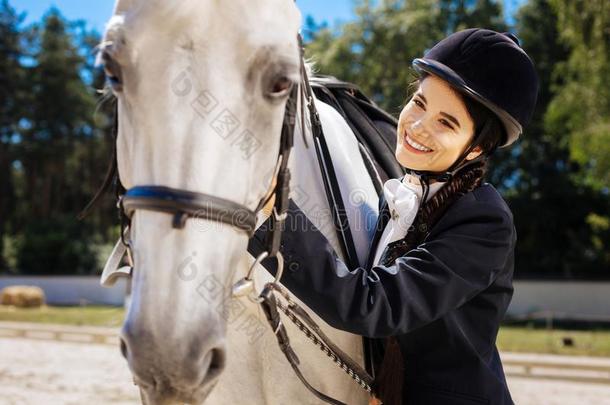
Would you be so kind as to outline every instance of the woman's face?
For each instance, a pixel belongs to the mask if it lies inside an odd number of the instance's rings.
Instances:
[[[455,91],[443,80],[433,75],[427,75],[421,83],[418,90],[400,114],[397,136],[396,158],[402,166],[415,170],[438,172],[444,171],[450,167],[470,144],[474,133],[474,124],[460,95]],[[481,150],[477,146],[467,157],[469,161],[480,154]]]

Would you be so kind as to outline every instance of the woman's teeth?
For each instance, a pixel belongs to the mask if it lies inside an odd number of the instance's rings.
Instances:
[[[432,150],[418,143],[412,139],[407,135],[405,135],[405,139],[408,144],[415,149],[419,150],[423,152],[431,152]]]

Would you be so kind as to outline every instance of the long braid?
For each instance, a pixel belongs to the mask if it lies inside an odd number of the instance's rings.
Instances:
[[[406,249],[410,250],[422,243],[428,232],[436,223],[451,204],[465,194],[477,188],[482,182],[487,170],[487,162],[485,161],[469,166],[460,171],[427,202],[420,207],[412,226],[405,238],[407,245]],[[385,338],[385,353],[375,382],[377,394],[385,405],[398,405],[402,403],[404,379],[404,363],[398,340],[394,337]],[[402,247],[399,252],[395,252],[387,258],[392,262],[406,250]]]
[[[411,232],[408,248],[412,249],[422,242],[427,233],[436,223],[452,203],[464,195],[480,186],[483,180],[487,170],[487,161],[482,161],[466,168],[460,172],[449,182],[444,186],[426,203],[422,205],[416,216],[413,229],[416,232]]]

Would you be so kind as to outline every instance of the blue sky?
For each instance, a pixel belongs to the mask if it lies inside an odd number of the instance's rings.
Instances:
[[[57,7],[68,20],[84,19],[92,27],[101,32],[105,22],[111,14],[115,0],[9,0],[10,4],[20,12],[27,12],[26,24],[40,20],[41,16],[53,5]],[[297,0],[299,7],[304,15],[312,15],[317,22],[327,21],[332,24],[338,21],[346,21],[353,17],[353,0]],[[505,9],[510,15],[523,0],[504,0]]]
[[[57,7],[68,20],[83,19],[92,27],[102,32],[105,21],[111,16],[114,0],[9,0],[9,3],[19,12],[27,12],[26,24],[40,20],[43,14],[53,5]],[[298,2],[303,15],[312,15],[319,22],[326,20],[332,23],[338,20],[349,20],[352,16],[352,0],[302,0]]]

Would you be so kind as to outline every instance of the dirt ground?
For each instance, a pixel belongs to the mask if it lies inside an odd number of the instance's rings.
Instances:
[[[112,404],[123,405],[139,404],[139,396],[137,388],[133,385],[131,376],[118,348],[108,345],[87,344],[5,338],[0,338],[0,405],[83,405]]]
[[[125,362],[119,353],[119,349],[108,345],[98,345],[5,338],[0,338],[0,405],[104,405],[109,404],[128,405],[139,404],[137,388],[133,385]],[[525,405],[610,405],[610,385],[573,383],[560,381],[549,381],[511,377],[508,382],[516,404]]]

